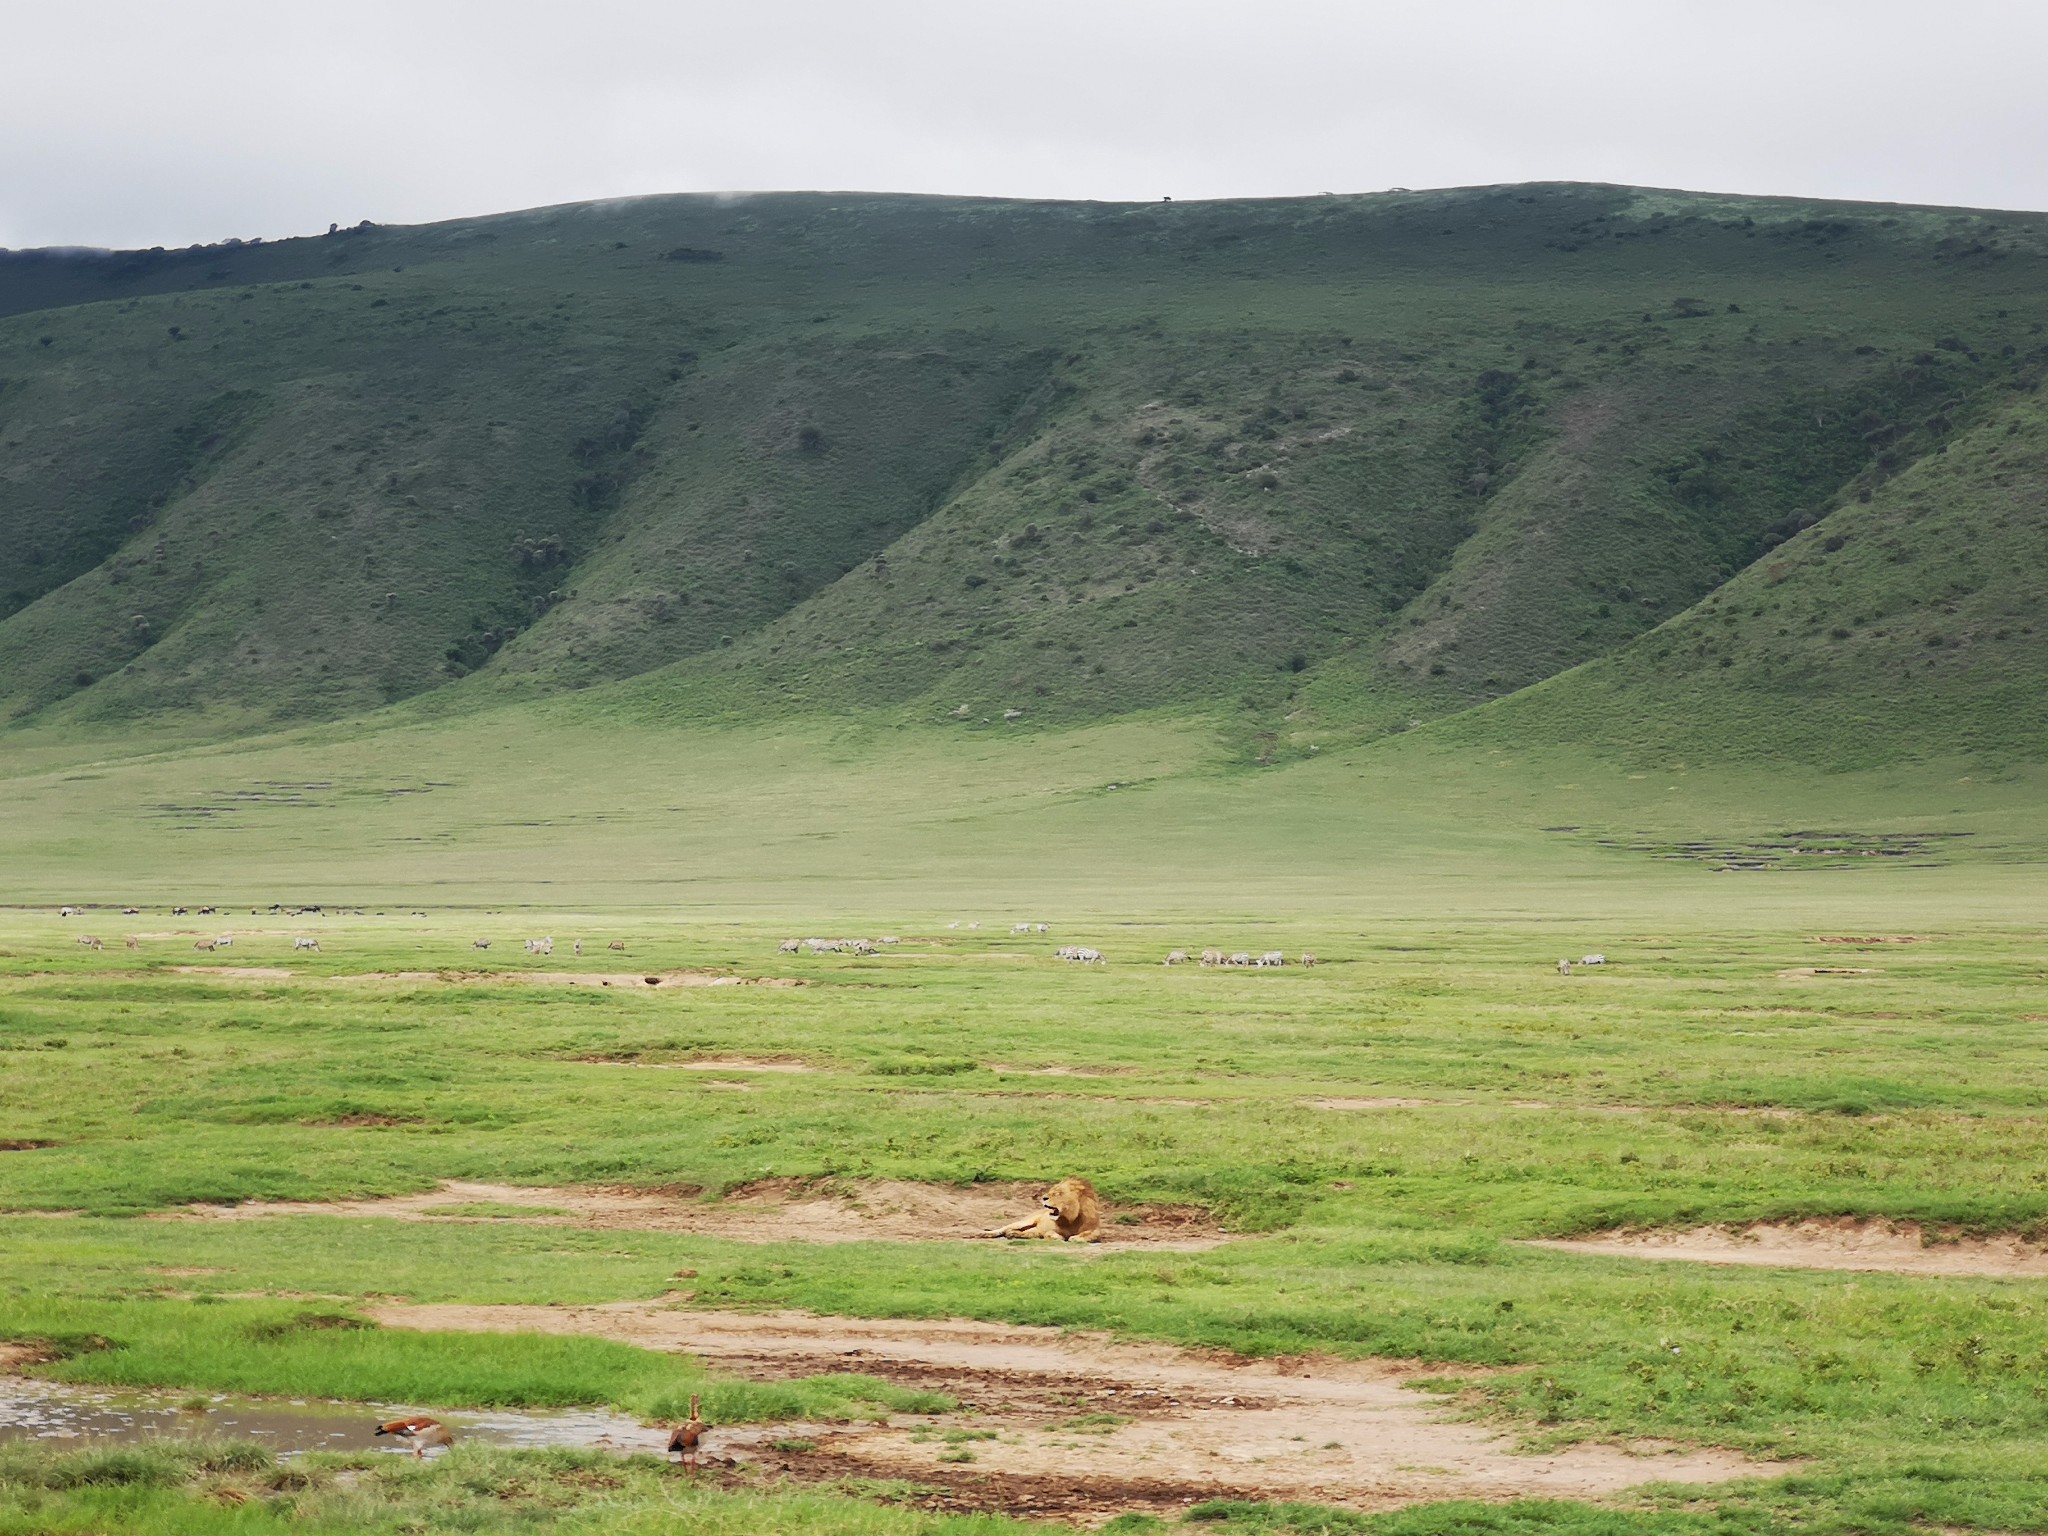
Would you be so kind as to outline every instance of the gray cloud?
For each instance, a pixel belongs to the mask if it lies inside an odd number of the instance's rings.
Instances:
[[[2048,8],[1999,0],[1954,0],[1937,11],[1898,0],[1408,0],[1039,0],[1031,5],[942,0],[751,0],[747,5],[614,0],[367,0],[337,8],[290,0],[68,0],[64,5],[9,7],[9,86],[0,101],[0,244],[163,245],[324,229],[330,220],[412,222],[573,200],[666,191],[825,188],[1087,198],[1248,196],[1543,179],[1599,180],[1716,190],[2027,208],[2048,208],[2048,94],[2035,77],[2048,49]]]

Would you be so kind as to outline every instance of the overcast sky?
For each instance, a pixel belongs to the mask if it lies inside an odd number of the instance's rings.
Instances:
[[[417,222],[581,199],[679,190],[858,189],[1105,199],[1271,195],[1557,179],[2011,208],[2048,209],[2048,2],[2033,0],[1203,0],[410,0],[0,0],[0,245],[155,245],[321,231],[332,221]]]

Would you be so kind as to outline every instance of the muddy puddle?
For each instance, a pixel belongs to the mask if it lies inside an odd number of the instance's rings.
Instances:
[[[0,1377],[0,1442],[30,1440],[63,1444],[97,1445],[182,1439],[254,1441],[281,1455],[318,1451],[390,1450],[410,1455],[405,1446],[373,1434],[378,1422],[420,1411],[408,1405],[374,1405],[93,1389],[15,1377]],[[514,1448],[566,1446],[661,1452],[667,1431],[643,1427],[630,1418],[596,1409],[433,1411],[464,1442]]]
[[[724,1373],[758,1381],[850,1370],[954,1397],[956,1413],[829,1428],[760,1442],[753,1456],[763,1468],[806,1480],[860,1476],[905,1479],[942,1491],[931,1507],[1055,1515],[1088,1523],[1125,1510],[1167,1511],[1213,1497],[1294,1498],[1372,1510],[1437,1499],[1584,1498],[1655,1482],[1709,1483],[1784,1470],[1732,1454],[1647,1441],[1520,1455],[1511,1434],[1450,1418],[1447,1403],[1423,1389],[1432,1373],[1412,1363],[1388,1361],[1251,1360],[1040,1327],[955,1319],[918,1321],[830,1317],[796,1312],[738,1313],[635,1302],[582,1307],[385,1305],[372,1312],[383,1326],[443,1331],[529,1331],[608,1338],[655,1350],[689,1352]]]

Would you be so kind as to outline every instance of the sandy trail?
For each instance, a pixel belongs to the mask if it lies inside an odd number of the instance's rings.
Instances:
[[[1535,1240],[1527,1244],[1565,1252],[1718,1264],[1957,1277],[2048,1277],[2048,1249],[2013,1238],[1948,1238],[1929,1233],[1916,1224],[1846,1219],[1785,1224],[1763,1223],[1741,1228],[1709,1227],[1680,1232],[1616,1233],[1592,1238]]]
[[[639,1302],[585,1307],[394,1305],[372,1311],[385,1326],[441,1331],[536,1332],[604,1337],[656,1350],[687,1351],[735,1374],[761,1379],[850,1370],[945,1392],[961,1402],[960,1414],[806,1432],[818,1444],[815,1453],[759,1453],[792,1471],[912,1477],[968,1496],[978,1486],[1001,1497],[985,1506],[1098,1516],[1129,1508],[1166,1508],[1231,1492],[1378,1508],[1443,1498],[1591,1497],[1655,1481],[1708,1483],[1774,1470],[1728,1452],[1675,1450],[1663,1445],[1590,1446],[1526,1457],[1496,1430],[1441,1420],[1440,1405],[1404,1385],[1428,1374],[1399,1362],[1247,1361],[1042,1328],[955,1320],[917,1322],[690,1310]],[[947,1441],[946,1430],[992,1433],[995,1438]],[[971,1449],[973,1465],[940,1462]]]
[[[721,1200],[706,1201],[693,1189],[679,1194],[622,1189],[537,1187],[454,1181],[422,1194],[358,1200],[249,1202],[231,1205],[192,1205],[154,1214],[149,1220],[238,1221],[309,1215],[372,1217],[416,1221],[514,1221],[528,1224],[707,1235],[747,1242],[955,1241],[969,1239],[1034,1212],[1040,1185],[986,1184],[959,1188],[902,1181],[835,1181],[824,1186],[793,1179],[770,1179],[741,1188]],[[1112,1207],[1098,1243],[1062,1246],[1067,1252],[1199,1251],[1219,1246],[1227,1236],[1198,1210],[1183,1207]],[[504,1208],[489,1213],[463,1209],[480,1205]]]

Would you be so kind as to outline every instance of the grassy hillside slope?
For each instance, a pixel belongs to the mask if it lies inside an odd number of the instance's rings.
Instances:
[[[232,730],[346,714],[431,692],[458,708],[638,675],[638,707],[657,717],[763,717],[866,704],[907,719],[1070,723],[1162,708],[1221,718],[1260,749],[1371,734],[1498,697],[1614,651],[1680,613],[1845,497],[1903,474],[2041,370],[2048,317],[2048,219],[1537,185],[1224,205],[1062,205],[865,197],[656,198],[198,252],[0,257],[0,632],[0,708],[18,731]],[[2039,558],[2011,528],[1990,527],[2005,565]],[[1942,677],[1944,690],[1981,694],[1982,669]],[[2038,664],[2023,634],[2006,669]]]
[[[1914,756],[1972,758],[1990,767],[2040,761],[2048,749],[2048,488],[2048,394],[2038,391],[1983,402],[1932,452],[1891,479],[1849,491],[1821,518],[1687,612],[1614,655],[1446,727],[1451,740],[1588,741],[1631,763],[1790,760],[1839,770]]]

